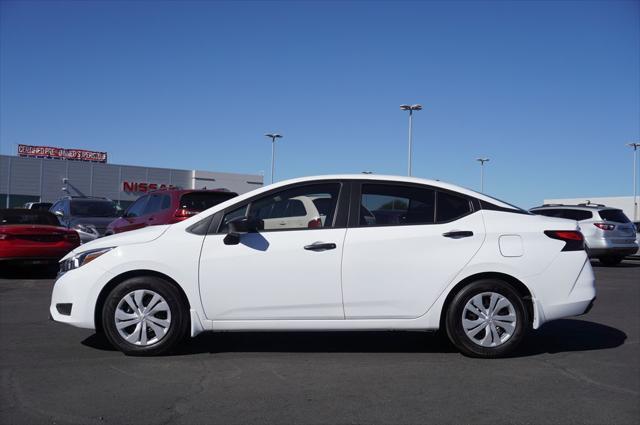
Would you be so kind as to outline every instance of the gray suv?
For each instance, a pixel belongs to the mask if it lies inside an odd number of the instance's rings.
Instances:
[[[84,243],[104,235],[107,225],[121,215],[118,208],[114,202],[107,198],[95,197],[85,197],[67,196],[54,203],[50,209],[51,212],[58,216],[60,223],[65,227],[76,230],[80,235],[82,243]]]
[[[586,249],[590,258],[598,258],[601,263],[608,266],[618,265],[626,256],[635,254],[638,250],[638,244],[636,240],[636,231],[635,227],[622,210],[605,206],[600,204],[585,203],[576,205],[548,204],[530,209],[531,213],[552,217],[562,218],[577,221],[584,236]]]

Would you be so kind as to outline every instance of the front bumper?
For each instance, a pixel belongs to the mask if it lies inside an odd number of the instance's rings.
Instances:
[[[82,267],[70,271],[58,276],[53,289],[49,312],[51,317],[54,321],[64,323],[81,328],[95,329],[95,308],[100,291],[112,277],[109,273],[93,263],[90,263]]]

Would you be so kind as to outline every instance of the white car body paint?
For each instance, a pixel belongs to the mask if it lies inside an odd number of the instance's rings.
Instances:
[[[101,238],[81,246],[64,258],[91,249],[110,247],[114,249],[83,266],[63,274],[55,283],[50,309],[53,320],[84,328],[95,329],[95,309],[99,294],[110,281],[129,272],[149,271],[167,276],[178,284],[190,302],[191,336],[207,330],[336,330],[439,329],[443,305],[448,295],[463,280],[482,273],[499,273],[518,280],[530,291],[534,309],[533,328],[547,321],[583,313],[595,296],[595,279],[585,251],[561,252],[564,242],[546,237],[544,230],[577,230],[576,226],[564,220],[540,216],[510,213],[512,206],[467,189],[437,181],[405,177],[366,175],[333,175],[289,180],[255,190],[224,202],[185,221],[169,226],[154,226]],[[244,244],[228,246],[222,243],[223,235],[196,235],[185,230],[207,217],[262,193],[281,187],[317,180],[372,180],[386,182],[422,184],[457,192],[495,205],[504,211],[483,209],[453,222],[442,224],[336,229],[329,228],[250,234]],[[500,237],[516,235],[521,239],[522,256],[504,256],[501,251]],[[472,230],[473,237],[456,240],[437,237],[450,230]],[[334,242],[337,249],[326,251],[306,251],[302,247],[315,242]],[[73,303],[71,315],[59,314],[56,303]]]

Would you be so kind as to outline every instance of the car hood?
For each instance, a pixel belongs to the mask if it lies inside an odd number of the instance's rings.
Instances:
[[[125,245],[140,244],[150,242],[161,236],[171,225],[158,225],[156,226],[150,226],[136,230],[125,232],[104,237],[95,240],[84,244],[72,251],[63,258],[64,259],[68,258],[80,252],[96,249],[111,247],[116,247]]]

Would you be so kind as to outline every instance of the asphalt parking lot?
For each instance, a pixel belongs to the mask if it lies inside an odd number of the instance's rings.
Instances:
[[[35,423],[59,424],[186,423],[460,423],[489,424],[512,423],[554,423],[635,424],[640,422],[640,260],[612,268],[595,266],[599,296],[589,315],[552,322],[535,332],[511,359],[481,360],[463,357],[437,335],[416,332],[326,333],[240,333],[204,334],[189,342],[175,355],[157,358],[129,358],[110,348],[104,339],[92,332],[49,322],[48,308],[52,279],[0,279],[0,363],[1,375],[0,424]]]

